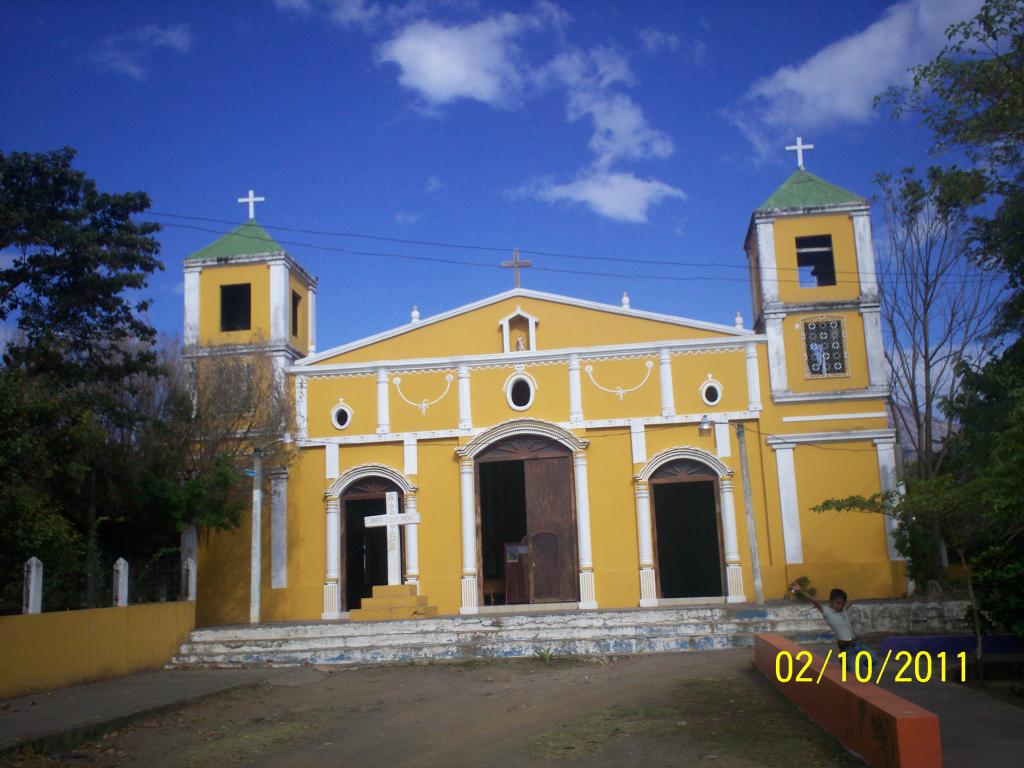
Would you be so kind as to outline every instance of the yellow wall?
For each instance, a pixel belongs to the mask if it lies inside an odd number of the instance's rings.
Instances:
[[[204,267],[200,274],[200,306],[199,345],[240,344],[258,343],[271,337],[269,301],[269,267],[265,264],[234,265],[229,264],[222,266]],[[220,327],[221,312],[220,299],[220,289],[222,285],[249,283],[251,287],[251,328],[247,331],[221,332]]]
[[[182,601],[107,608],[0,617],[0,699],[159,668],[171,660],[195,625],[195,602]]]
[[[499,322],[518,307],[540,319],[537,328],[537,350],[544,350],[665,340],[711,338],[722,334],[683,326],[547,301],[521,297],[501,301],[434,324],[426,324],[394,337],[324,360],[323,364],[419,358],[451,355],[457,350],[459,354],[489,354],[502,352],[502,338]]]
[[[775,253],[779,279],[779,294],[781,301],[789,303],[853,299],[861,295],[852,221],[848,214],[838,215],[779,217],[774,220]],[[837,284],[832,286],[801,288],[797,271],[796,238],[800,237],[831,234]]]

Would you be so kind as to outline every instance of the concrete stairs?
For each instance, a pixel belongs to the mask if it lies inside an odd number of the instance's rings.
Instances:
[[[433,618],[438,616],[437,606],[431,606],[426,596],[417,594],[417,587],[412,584],[387,586],[373,586],[372,597],[361,601],[361,607],[350,612],[349,621],[356,622],[391,621],[397,620]]]
[[[378,622],[317,622],[207,628],[194,630],[171,663],[171,667],[275,665],[356,665],[434,660],[457,660],[528,657],[542,651],[558,655],[629,654],[752,647],[755,632],[778,632],[797,642],[828,642],[832,637],[817,611],[805,605],[781,603],[761,606],[694,606],[665,608],[423,618],[414,620]]]

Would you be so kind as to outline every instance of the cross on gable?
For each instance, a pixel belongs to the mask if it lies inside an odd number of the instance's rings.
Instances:
[[[502,261],[500,266],[504,268],[512,268],[514,273],[514,287],[520,288],[520,269],[532,266],[532,260],[521,260],[519,248],[513,250],[513,259],[509,261]]]
[[[261,202],[265,201],[265,197],[256,197],[253,190],[251,188],[248,193],[248,197],[238,198],[237,202],[242,203],[248,203],[249,211],[249,220],[254,220],[254,204],[257,202]]]
[[[814,149],[814,144],[802,144],[802,137],[798,136],[795,145],[785,146],[786,151],[797,151],[797,165],[800,170],[804,170],[804,161],[803,154],[804,150],[809,150]]]
[[[388,585],[401,585],[401,558],[399,525],[420,524],[420,516],[415,513],[408,513],[400,514],[398,510],[398,494],[394,491],[390,491],[385,494],[386,506],[386,514],[364,517],[364,527],[387,527],[387,537]]]

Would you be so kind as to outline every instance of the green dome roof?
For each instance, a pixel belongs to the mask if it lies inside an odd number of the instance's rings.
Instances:
[[[228,259],[235,257],[280,252],[285,250],[254,220],[250,220],[220,238],[214,242],[190,255],[187,259]]]
[[[809,208],[854,203],[867,203],[864,198],[823,180],[802,169],[798,169],[759,206],[758,210]]]

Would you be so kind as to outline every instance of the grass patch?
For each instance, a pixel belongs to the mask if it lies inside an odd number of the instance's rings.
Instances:
[[[666,733],[673,728],[674,709],[661,707],[618,707],[566,722],[557,730],[541,736],[530,745],[530,756],[537,758],[573,759],[597,753],[609,742],[625,736]]]

